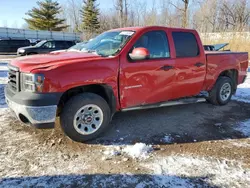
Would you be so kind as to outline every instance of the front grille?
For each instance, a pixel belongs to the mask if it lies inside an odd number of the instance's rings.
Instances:
[[[19,73],[18,68],[12,66],[8,66],[9,70],[8,75],[8,85],[9,89],[15,93],[16,92],[20,91],[20,86],[19,88],[20,82],[19,83],[20,71]]]

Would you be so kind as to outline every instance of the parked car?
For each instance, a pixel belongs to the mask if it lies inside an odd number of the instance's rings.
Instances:
[[[50,53],[56,53],[70,51],[81,51],[83,49],[87,42],[80,42],[78,43],[73,46],[69,48],[64,50],[59,50],[53,51]]]
[[[7,39],[0,39],[0,53],[16,53],[17,49],[24,46],[28,46],[30,45],[30,41],[25,39],[15,39],[9,38]]]
[[[111,30],[100,35],[86,44],[84,51],[74,51],[20,58],[13,59],[9,66],[9,81],[5,89],[5,95],[7,103],[23,123],[29,123],[41,128],[54,127],[56,116],[60,116],[60,123],[67,136],[76,141],[82,142],[95,138],[108,129],[111,120],[115,112],[122,111],[136,110],[159,107],[208,101],[215,105],[226,105],[230,100],[232,95],[236,92],[237,86],[245,81],[248,67],[248,52],[229,52],[219,51],[205,52],[199,36],[195,30],[158,27],[136,27]]]
[[[74,41],[69,41],[51,40],[43,40],[33,46],[23,47],[18,49],[17,51],[17,55],[22,55],[20,56],[26,55],[43,54],[51,52],[56,50],[60,50],[67,49],[72,46],[76,44],[75,43]]]

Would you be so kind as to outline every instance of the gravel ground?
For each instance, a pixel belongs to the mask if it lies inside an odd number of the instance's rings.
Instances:
[[[250,102],[250,86],[248,89],[249,78],[244,86],[238,91],[234,101],[225,106],[214,106],[210,104],[204,103],[122,113],[117,113],[112,122],[111,130],[96,140],[83,144],[73,142],[64,135],[58,123],[54,130],[40,130],[24,125],[17,121],[7,108],[4,101],[3,88],[6,82],[6,64],[0,62],[0,119],[1,123],[0,130],[0,187],[122,187],[250,187]]]

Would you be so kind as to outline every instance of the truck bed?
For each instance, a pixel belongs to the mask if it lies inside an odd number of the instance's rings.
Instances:
[[[246,52],[240,52],[220,51],[205,51],[206,58],[207,62],[207,73],[205,81],[204,88],[206,90],[210,90],[214,84],[214,83],[216,79],[223,71],[224,70],[239,70],[238,73],[238,84],[242,83],[247,73],[248,63],[248,53]]]

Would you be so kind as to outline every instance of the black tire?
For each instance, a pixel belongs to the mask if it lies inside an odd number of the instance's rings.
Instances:
[[[226,105],[231,99],[233,92],[233,83],[231,78],[224,76],[220,76],[222,77],[219,77],[216,83],[213,88],[209,93],[209,99],[208,97],[207,101],[215,105]],[[227,100],[223,100],[220,94],[221,89],[224,84],[226,84],[226,83],[230,84],[231,88],[231,91],[229,96]]]
[[[96,94],[92,93],[83,93],[78,95],[71,98],[65,105],[62,110],[62,112],[60,116],[60,120],[61,126],[65,134],[70,138],[75,141],[79,142],[83,142],[97,138],[103,132],[108,129],[110,122],[111,118],[111,114],[109,106],[105,100],[103,98]],[[102,123],[99,128],[94,133],[87,135],[80,134],[75,128],[74,125],[74,118],[79,109],[81,109],[83,106],[93,104],[98,106],[102,111],[103,115],[103,119]]]

